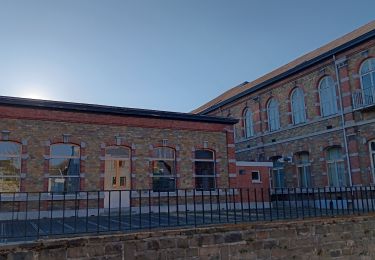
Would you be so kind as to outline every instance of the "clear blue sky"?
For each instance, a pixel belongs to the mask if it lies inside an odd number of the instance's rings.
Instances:
[[[0,95],[31,97],[38,97],[46,99],[187,112],[201,105],[233,86],[245,81],[250,81],[374,19],[375,1],[321,0],[308,1],[296,0],[171,0],[59,0],[1,0],[0,5]]]

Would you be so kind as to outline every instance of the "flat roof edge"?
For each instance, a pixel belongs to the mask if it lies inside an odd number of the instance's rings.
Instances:
[[[110,106],[91,104],[69,102],[33,99],[14,97],[0,96],[0,105],[19,107],[46,109],[50,109],[86,113],[91,113],[108,114],[121,116],[144,117],[149,118],[173,120],[190,121],[210,123],[227,124],[232,125],[238,122],[238,119],[202,115],[176,112],[152,110],[132,108]]]

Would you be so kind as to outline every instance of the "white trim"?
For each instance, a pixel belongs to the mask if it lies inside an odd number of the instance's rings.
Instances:
[[[271,162],[255,162],[241,161],[237,161],[236,164],[236,166],[243,166],[247,167],[245,166],[258,167],[256,166],[261,167],[272,167],[273,165],[273,163]]]

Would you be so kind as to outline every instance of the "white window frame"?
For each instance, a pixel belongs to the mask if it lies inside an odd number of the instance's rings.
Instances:
[[[375,146],[375,140],[371,140],[369,143],[369,149],[371,165],[371,173],[373,182],[375,185],[375,150],[372,150],[372,149],[371,145],[374,144]]]
[[[298,181],[299,187],[304,188],[310,188],[313,186],[312,182],[311,169],[311,165],[310,161],[302,161],[300,156],[303,155],[307,155],[308,159],[309,157],[309,153],[305,152],[307,153],[299,153],[298,156],[300,158],[296,159],[300,161],[296,164],[297,170]],[[302,174],[304,178],[305,184],[306,185],[303,185],[300,174],[300,170],[302,170]],[[310,185],[307,184],[311,183],[310,184]]]
[[[306,113],[304,97],[304,93],[302,89],[300,88],[295,88],[292,93],[291,96],[291,104],[292,116],[293,124],[295,125],[299,124],[307,122],[306,121]]]
[[[320,80],[319,85],[319,89],[320,109],[322,117],[333,115],[338,113],[338,111],[336,89],[334,81],[331,76],[325,76]],[[324,90],[324,94],[323,91],[323,86],[325,87]]]
[[[251,179],[252,183],[261,183],[261,175],[259,170],[252,170],[251,173]],[[253,173],[257,173],[258,174],[258,178],[257,179],[253,179]]]
[[[363,104],[368,105],[366,104],[371,104],[375,103],[375,80],[374,76],[375,74],[375,66],[373,69],[371,60],[375,63],[375,58],[369,58],[362,63],[360,67],[360,81],[362,93]],[[367,75],[370,74],[371,84],[371,86],[364,86],[363,81],[363,77]],[[367,63],[369,63],[369,67],[371,69],[367,72],[362,72],[363,66]]]
[[[340,154],[341,154],[341,149],[339,148],[331,148],[327,150],[327,161],[326,159],[327,167],[327,174],[329,185],[330,187],[344,187],[348,185],[347,180],[347,178],[345,168],[344,159],[341,157],[340,157],[336,159],[329,159],[329,157],[328,153],[333,149],[338,149]],[[330,177],[329,179],[330,174],[329,170],[330,170],[329,164],[333,164],[335,172],[333,173],[337,180],[338,181],[337,186],[336,185],[336,183],[330,183]],[[343,164],[343,172],[341,173],[339,172],[339,168],[338,166],[339,164]],[[340,175],[342,175],[342,181],[345,182],[342,186],[340,186]]]
[[[173,172],[169,175],[160,175],[154,174],[153,170],[152,173],[152,179],[157,178],[165,178],[174,179],[174,190],[168,191],[158,191],[161,192],[175,192],[177,188],[177,171],[176,166],[177,168],[176,159],[176,152],[174,148],[165,146],[157,146],[159,147],[154,147],[153,152],[157,149],[167,149],[173,151],[173,158],[169,157],[152,157],[151,160],[152,167],[153,167],[154,161],[168,161],[172,162],[173,166]],[[154,187],[152,187],[152,190],[154,190]],[[159,192],[157,191],[152,191],[155,192]]]
[[[21,177],[22,159],[22,145],[19,143],[12,141],[0,141],[0,145],[2,143],[10,143],[18,145],[19,149],[19,155],[4,154],[0,154],[0,157],[11,158],[18,158],[19,160],[20,165],[19,166],[19,174],[17,175],[2,175],[0,172],[0,179],[2,183],[3,181],[3,179],[12,178],[17,179],[18,177],[18,189],[15,191],[13,192],[18,192],[20,191]],[[2,185],[4,184],[0,184],[0,193],[4,191],[2,191]]]
[[[247,108],[244,112],[243,114],[244,126],[244,130],[245,138],[249,138],[253,136],[254,135],[253,124],[253,115],[251,111]]]
[[[213,169],[214,171],[212,175],[199,175],[194,172],[194,183],[196,183],[196,178],[201,178],[203,177],[212,178],[214,179],[213,184],[214,182],[214,187],[210,190],[212,190],[216,189],[217,185],[216,180],[216,161],[215,152],[211,150],[207,149],[199,149],[194,152],[194,155],[196,151],[208,151],[212,153],[212,159],[198,159],[194,157],[194,161],[193,159],[194,164],[194,168],[196,172],[196,167],[195,163],[198,162],[212,162],[213,164]],[[195,184],[195,189],[197,190],[208,191],[206,190],[197,188]]]
[[[109,146],[105,147],[105,163],[107,163],[107,161],[129,161],[129,171],[131,175],[131,148],[127,147],[129,146],[117,145],[112,145],[114,146]],[[107,150],[113,148],[123,148],[128,150],[128,154],[130,154],[126,157],[118,157],[107,154]],[[119,180],[119,184],[117,188],[126,186],[126,182],[125,181],[125,185],[120,185],[121,183],[121,177],[123,177],[124,176],[120,176]],[[117,184],[117,179],[116,182]],[[112,185],[113,187],[113,184]]]
[[[49,173],[50,171],[50,166],[51,168],[50,162],[51,160],[56,159],[79,159],[79,165],[81,168],[81,148],[79,145],[72,143],[56,143],[50,145],[50,149],[49,166]],[[69,145],[74,146],[79,148],[79,155],[77,156],[53,156],[52,153],[52,147],[56,145]],[[78,184],[80,181],[80,171],[79,169],[78,175],[71,175],[67,176],[61,175],[48,175],[48,192],[54,192],[52,191],[51,190],[51,186],[50,180],[53,179],[64,179],[64,183],[65,182],[67,178],[78,178]],[[65,192],[63,193],[73,194],[74,192],[63,191]],[[80,191],[80,187],[78,187],[78,189],[76,192]]]
[[[274,98],[273,98],[268,102],[267,107],[267,111],[268,121],[269,131],[271,132],[280,129],[280,122],[279,105],[278,101]]]

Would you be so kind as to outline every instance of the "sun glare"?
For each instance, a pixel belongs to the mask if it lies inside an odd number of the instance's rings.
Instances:
[[[26,98],[35,99],[48,99],[48,93],[41,88],[42,87],[37,87],[31,86],[33,87],[26,87],[22,88],[22,90],[19,96]]]

